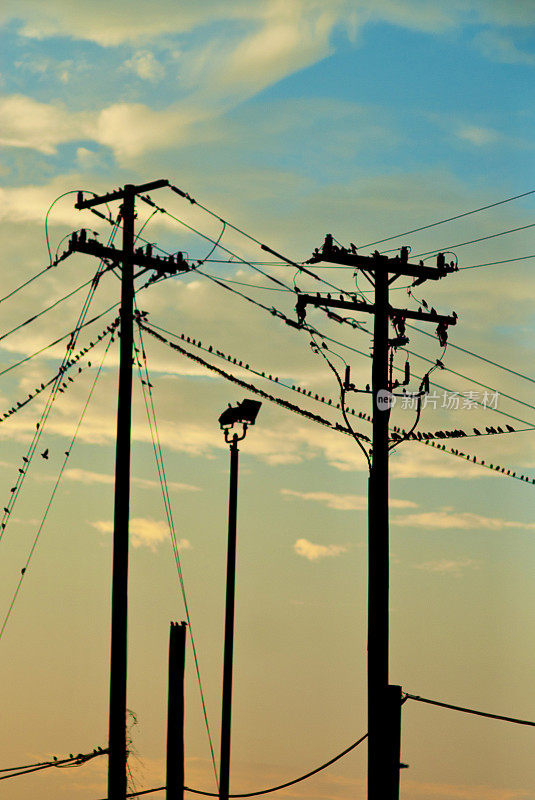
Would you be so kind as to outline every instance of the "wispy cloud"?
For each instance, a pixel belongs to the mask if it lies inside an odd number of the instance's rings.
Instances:
[[[496,144],[502,138],[498,132],[488,128],[472,125],[463,125],[457,129],[457,137],[479,147]]]
[[[368,496],[347,494],[340,494],[325,492],[301,492],[283,488],[280,493],[286,496],[298,498],[302,500],[322,503],[330,508],[338,510],[366,510],[368,507]],[[409,500],[391,499],[389,504],[394,508],[416,508],[417,504]]]
[[[478,563],[472,559],[467,558],[458,560],[448,559],[433,560],[414,565],[415,568],[426,572],[451,575],[455,577],[460,577],[463,571],[467,569],[479,569]]]
[[[392,524],[408,527],[415,527],[433,529],[457,529],[468,530],[483,529],[490,530],[519,529],[535,529],[535,523],[522,522],[505,520],[500,518],[488,517],[470,512],[453,512],[445,510],[434,511],[410,514],[392,519]]]
[[[520,64],[535,65],[535,54],[524,51],[520,49],[510,35],[502,31],[489,29],[478,33],[474,39],[474,43],[477,48],[483,55],[491,60],[508,64]]]
[[[86,485],[95,484],[103,484],[112,485],[115,479],[113,475],[95,472],[77,468],[65,470],[64,479],[72,481],[82,483]],[[184,483],[170,481],[166,484],[171,491],[200,491],[200,487]],[[142,489],[151,489],[159,487],[159,482],[152,480],[133,477],[132,483]]]
[[[348,547],[344,545],[325,545],[315,544],[304,538],[301,538],[296,541],[294,545],[294,551],[299,555],[311,561],[316,561],[323,558],[337,556],[348,551]]]
[[[130,534],[133,547],[147,547],[154,552],[161,543],[167,539],[169,534],[167,525],[162,521],[157,521],[146,518],[132,518],[130,521]],[[102,520],[89,523],[103,534],[108,534],[113,532],[113,522],[108,520]],[[191,543],[186,539],[182,539],[177,543],[180,550],[191,549]]]

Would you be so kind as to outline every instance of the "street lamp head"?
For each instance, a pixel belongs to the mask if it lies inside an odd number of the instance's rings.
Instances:
[[[244,439],[248,425],[254,425],[261,406],[261,402],[249,399],[245,399],[234,407],[229,404],[228,408],[219,416],[219,422],[221,429],[225,432],[225,441],[230,441],[228,435],[235,424],[243,424],[243,434],[239,437],[235,433],[232,438],[240,439]]]

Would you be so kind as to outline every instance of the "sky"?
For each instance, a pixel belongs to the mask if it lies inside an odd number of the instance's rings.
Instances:
[[[163,188],[150,194],[167,215],[138,200],[136,230],[143,239],[201,264],[199,270],[146,286],[138,279],[137,305],[164,337],[244,382],[340,424],[338,381],[325,360],[310,347],[310,335],[285,324],[272,308],[295,320],[295,291],[356,291],[354,272],[324,263],[312,267],[329,287],[259,249],[259,241],[299,263],[309,258],[327,233],[364,253],[409,245],[412,258],[433,266],[436,250],[452,251],[460,271],[407,292],[407,280],[392,285],[392,303],[416,310],[423,299],[440,313],[459,315],[444,353],[436,338],[410,328],[408,350],[396,352],[394,368],[410,363],[412,390],[437,358],[445,365],[429,376],[437,399],[422,410],[419,431],[517,429],[522,431],[449,441],[469,459],[413,441],[401,444],[390,457],[390,680],[409,694],[534,721],[533,677],[535,526],[534,518],[533,279],[535,5],[527,0],[397,0],[226,0],[72,3],[65,0],[5,0],[0,11],[0,235],[3,256],[0,345],[0,488],[8,511],[0,543],[0,680],[3,714],[0,769],[105,747],[107,734],[114,461],[118,344],[96,338],[115,320],[119,277],[108,271],[98,282],[86,318],[104,315],[81,331],[74,352],[89,347],[65,377],[42,427],[48,389],[34,393],[59,370],[98,265],[90,256],[75,255],[46,270],[73,231],[85,227],[107,242],[113,230],[107,222],[74,208],[77,191],[104,193],[122,185],[166,178],[198,203]],[[265,399],[240,451],[235,654],[231,791],[254,791],[289,780],[331,759],[366,732],[367,466],[353,439]],[[229,456],[217,419],[227,404],[258,396],[145,333],[135,344],[146,358],[206,706],[217,761],[219,749]],[[164,785],[169,622],[185,618],[142,389],[135,367],[133,400],[128,703],[132,745],[130,790]],[[530,800],[535,797],[532,729],[411,702],[403,706],[401,800]],[[1,790],[11,799],[100,800],[106,796],[106,758],[98,758],[76,769],[49,770],[11,779]],[[357,314],[355,329],[309,309],[306,320],[324,336],[333,365],[363,389],[370,380],[370,319]],[[215,782],[190,641],[186,657],[186,785],[214,792]],[[278,794],[308,800],[362,800],[366,790],[366,744],[325,771]],[[368,395],[354,394],[348,400],[356,430],[370,436]],[[408,428],[416,413],[397,402],[390,423]],[[34,458],[23,462],[37,429],[41,433]],[[361,275],[357,289],[371,290]]]

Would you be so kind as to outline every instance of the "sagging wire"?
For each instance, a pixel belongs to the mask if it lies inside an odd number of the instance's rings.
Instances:
[[[90,760],[96,757],[107,754],[109,752],[108,748],[97,747],[90,753],[84,754],[80,753],[75,756],[71,755],[67,758],[59,760],[55,756],[51,761],[41,762],[20,767],[0,769],[0,773],[11,773],[0,776],[0,780],[16,777],[50,768],[56,768],[77,767],[86,763]]]
[[[240,387],[282,407],[337,432],[350,435],[349,430],[318,415],[312,413],[294,404],[273,396],[255,386],[221,369],[168,340],[151,327],[143,324],[142,328],[155,338],[181,354]],[[524,475],[517,475],[514,471],[498,465],[486,464],[484,460],[478,458],[434,441],[434,435],[427,434],[420,439],[414,435],[412,440],[439,450],[485,468],[486,469],[523,482],[535,484],[535,478],[530,479]],[[358,417],[372,423],[372,418],[368,415],[359,412]],[[436,432],[437,439],[451,438],[443,432]],[[304,395],[321,402],[318,397],[312,398],[312,394],[302,390]],[[512,429],[501,433],[521,432]],[[216,350],[215,354],[225,358],[225,356]],[[535,430],[532,426],[524,430],[531,431]],[[454,432],[456,437],[464,432]],[[478,431],[475,435],[479,436],[483,435]],[[491,430],[487,434],[498,432]],[[192,342],[195,346],[199,346],[196,342]],[[354,416],[354,410],[349,410]],[[265,373],[260,376],[266,378]],[[244,369],[249,369],[247,364]],[[182,335],[182,341],[186,338]],[[299,391],[298,387],[295,391]]]
[[[345,406],[345,402],[346,388],[338,372],[329,358],[323,350],[328,350],[328,346],[323,342],[319,346],[313,333],[311,333],[311,343],[313,352],[322,356],[335,376],[340,388],[340,404],[341,412],[347,427],[353,438],[357,443],[365,456],[370,473],[372,469],[372,464],[369,453],[360,441],[360,435],[353,428],[348,419]],[[339,356],[345,364],[343,357]]]
[[[31,354],[11,365],[3,370],[0,371],[0,376],[5,374],[27,362],[33,358],[52,348],[66,339],[72,340],[73,335],[76,331],[76,329],[72,330]],[[79,328],[80,330],[92,324],[100,319],[108,313],[116,308],[121,303],[118,302],[100,314],[85,322]]]
[[[113,340],[111,336],[106,347],[97,372],[94,379],[71,440],[70,444],[64,454],[64,459],[39,526],[35,537],[24,566],[21,570],[19,581],[4,619],[0,632],[0,641],[4,633],[7,624],[18,596],[28,568],[37,545],[62,477],[82,423],[102,370],[106,356]]]
[[[69,190],[56,197],[50,205],[46,213],[44,225],[45,225],[45,238],[50,262],[52,262],[52,257],[48,229],[48,219],[54,205],[62,198],[71,194],[86,193],[97,197],[96,193],[95,193],[90,190]],[[106,203],[107,210],[111,221],[111,212],[108,204]]]
[[[39,420],[36,424],[36,429],[26,454],[23,458],[24,467],[19,472],[19,476],[17,480],[16,489],[12,494],[7,506],[3,508],[4,514],[0,528],[3,536],[9,518],[18,498],[28,472],[30,464],[35,454],[48,417],[59,390],[63,374],[67,368],[72,350],[75,348],[78,337],[84,325],[89,308],[98,284],[98,276],[102,274],[105,265],[102,260],[94,279],[90,282],[91,286],[85,300],[77,321],[66,348],[66,352],[58,371],[58,376],[52,386]],[[113,241],[118,228],[117,223],[110,234],[109,243]]]
[[[440,358],[430,368],[424,375],[421,381],[417,398],[417,408],[415,420],[410,430],[406,431],[400,439],[396,438],[388,448],[389,452],[393,450],[412,436],[420,420],[421,412],[422,398],[426,393],[426,389],[429,385],[429,377],[434,370],[438,368],[444,358],[448,343],[447,341],[444,345]]]
[[[8,411],[0,415],[0,424],[14,414],[18,412],[34,400],[37,396],[54,382],[58,377],[62,378],[63,382],[58,390],[59,393],[64,393],[66,389],[70,388],[70,384],[74,383],[74,378],[66,374],[70,368],[84,355],[95,347],[99,342],[103,340],[108,333],[112,333],[119,325],[119,319],[116,319],[111,325],[96,337],[96,342],[91,341],[89,345],[79,352],[68,362],[64,370],[55,374],[47,381],[42,383],[34,389],[34,392],[29,394],[27,399],[23,401],[19,401]],[[83,372],[83,367],[78,367],[77,377]],[[87,365],[90,369],[92,363],[89,361]],[[68,384],[64,379],[66,376]]]
[[[210,729],[199,664],[192,626],[181,563],[166,475],[162,449],[159,435],[148,365],[143,339],[141,319],[142,315],[137,308],[136,302],[136,319],[143,365],[141,364],[138,348],[134,350],[149,426],[153,448],[172,545],[188,626],[204,718],[209,744],[214,775],[217,788],[219,789],[219,781],[212,738]]]

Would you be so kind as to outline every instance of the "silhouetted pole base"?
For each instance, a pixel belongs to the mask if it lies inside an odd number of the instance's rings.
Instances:
[[[166,800],[183,800],[184,794],[184,678],[186,634],[186,622],[180,624],[171,622],[169,646],[168,712],[167,738],[166,787]]]
[[[238,455],[237,436],[234,435],[230,448],[230,475],[227,566],[226,601],[224,655],[222,704],[221,746],[220,759],[220,779],[219,794],[220,800],[229,800],[230,755],[231,741],[232,672],[233,660],[234,613],[235,593],[237,505],[238,487]]]

